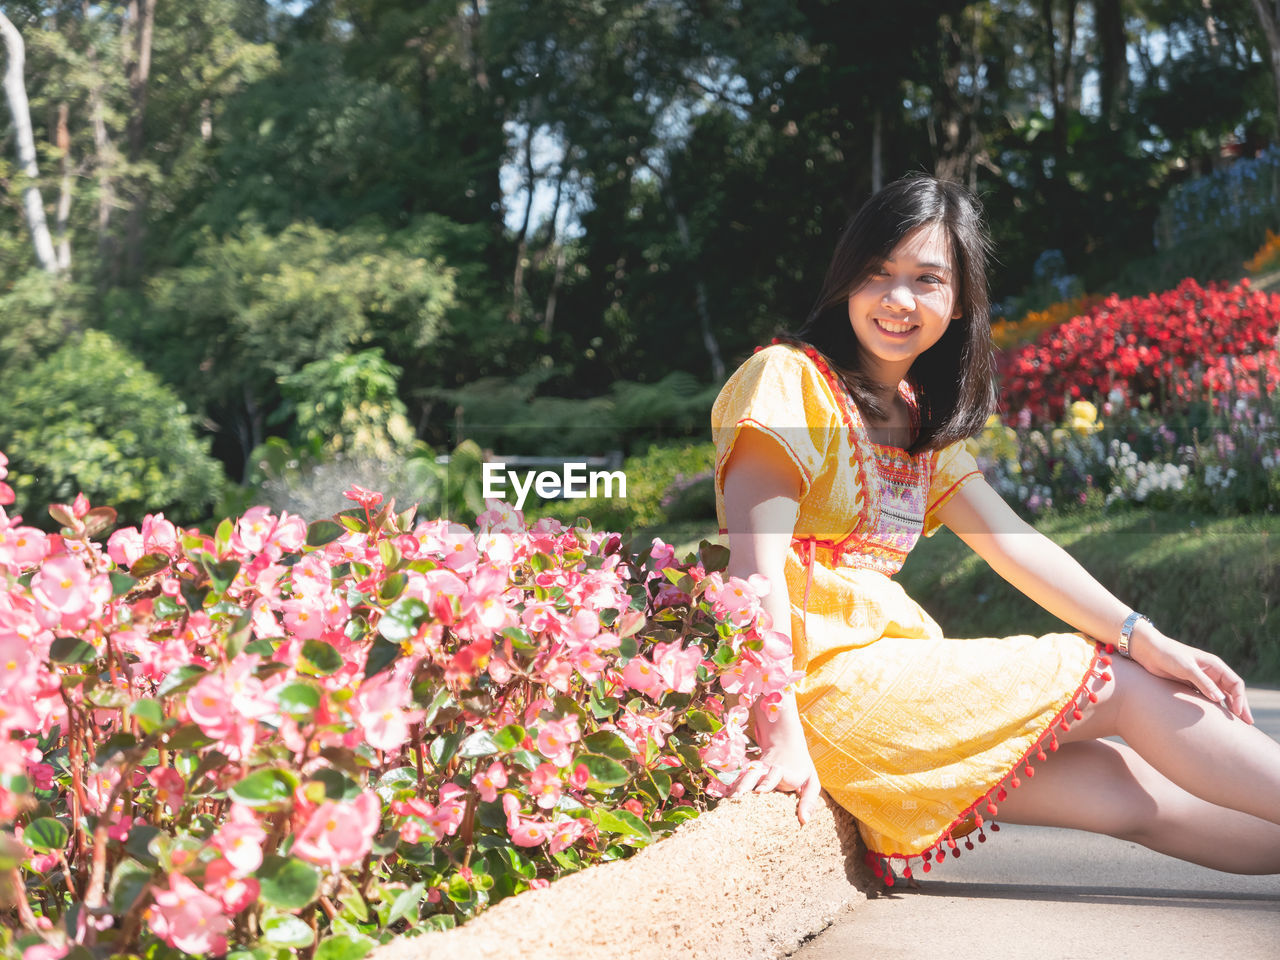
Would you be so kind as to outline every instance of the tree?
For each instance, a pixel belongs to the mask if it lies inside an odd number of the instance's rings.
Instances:
[[[49,273],[57,273],[59,268],[47,222],[42,196],[37,181],[39,174],[24,76],[25,48],[21,35],[8,17],[0,12],[0,31],[3,35],[7,58],[3,83],[16,134],[18,160],[20,171],[27,180],[23,187],[23,207],[39,267]]]

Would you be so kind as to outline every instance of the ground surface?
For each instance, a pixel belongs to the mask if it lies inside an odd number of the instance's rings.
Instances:
[[[918,891],[895,888],[858,903],[794,955],[794,960],[914,960],[920,958],[955,960],[1077,960],[1081,957],[1175,960],[1223,956],[1238,960],[1280,960],[1280,877],[1238,877],[1178,862],[1111,838],[1051,829],[1008,827],[981,848],[932,872]],[[1249,696],[1259,727],[1280,740],[1280,690],[1252,689]]]

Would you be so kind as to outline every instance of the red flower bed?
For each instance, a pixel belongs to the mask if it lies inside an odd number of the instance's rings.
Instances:
[[[1005,411],[1016,414],[1026,409],[1034,421],[1057,421],[1071,400],[1104,397],[1116,389],[1131,403],[1144,394],[1152,397],[1152,409],[1165,412],[1196,399],[1218,395],[1257,396],[1261,387],[1273,392],[1280,382],[1276,340],[1280,325],[1280,294],[1252,290],[1247,279],[1232,287],[1202,286],[1190,278],[1164,293],[1126,299],[1112,295],[1086,313],[1043,333],[1034,343],[997,356]]]

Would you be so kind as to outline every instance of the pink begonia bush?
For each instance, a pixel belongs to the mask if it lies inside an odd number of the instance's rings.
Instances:
[[[472,530],[440,520],[418,521],[358,487],[346,492],[357,507],[318,523],[256,507],[209,536],[149,515],[140,527],[113,530],[115,511],[83,500],[49,508],[63,532],[47,535],[4,512],[12,500],[0,454],[0,910],[0,955],[26,960],[233,953],[242,960],[282,960],[297,951],[320,960],[355,960],[396,934],[453,926],[491,903],[585,866],[625,856],[710,806],[746,763],[748,707],[779,702],[789,682],[786,639],[768,628],[755,585],[723,577],[728,551],[709,544],[682,562],[660,541],[633,555],[619,537],[543,520],[526,529],[519,515],[495,504]]]

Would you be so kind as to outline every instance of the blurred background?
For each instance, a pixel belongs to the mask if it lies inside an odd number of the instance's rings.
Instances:
[[[915,170],[955,178],[981,194],[999,251],[992,278],[1003,389],[1002,412],[972,444],[991,480],[1023,512],[1067,540],[1099,544],[1101,571],[1134,590],[1167,589],[1184,607],[1217,542],[1227,552],[1204,587],[1206,641],[1280,678],[1275,609],[1280,587],[1271,553],[1280,442],[1273,415],[1280,299],[1269,293],[1280,258],[1280,152],[1276,152],[1280,42],[1274,6],[1262,0],[1090,0],[870,3],[829,0],[201,0],[5,3],[7,65],[23,43],[25,68],[7,81],[0,250],[0,440],[27,520],[49,526],[43,507],[83,492],[132,521],[159,509],[178,522],[207,523],[260,502],[315,518],[338,509],[351,481],[464,520],[476,513],[484,457],[612,457],[629,475],[628,500],[539,504],[531,509],[685,539],[714,531],[708,410],[722,382],[755,345],[804,318],[842,223],[879,185]],[[986,588],[941,536],[921,550],[920,575],[966,618]],[[1145,568],[1122,533],[1142,533]],[[1000,602],[1022,624],[1035,614]]]

